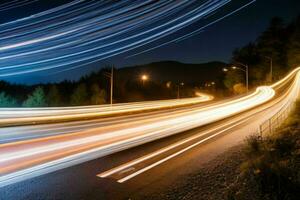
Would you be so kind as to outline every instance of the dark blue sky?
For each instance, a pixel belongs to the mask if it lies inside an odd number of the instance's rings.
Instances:
[[[189,63],[200,63],[218,60],[226,62],[230,59],[232,51],[236,48],[240,47],[256,39],[260,33],[266,29],[271,18],[277,16],[283,18],[286,23],[289,22],[300,14],[300,0],[257,0],[255,3],[233,15],[211,26],[201,33],[181,42],[171,44],[137,56],[127,58],[128,55],[134,54],[135,51],[110,58],[99,63],[75,70],[52,75],[44,72],[39,74],[32,74],[10,77],[5,79],[14,82],[22,82],[31,83],[53,81],[59,81],[65,79],[75,79],[94,70],[98,69],[105,64],[113,64],[118,67],[128,66],[147,63],[164,60],[174,60]],[[51,1],[45,0],[40,2],[40,7],[33,7],[27,10],[8,12],[0,14],[2,22],[9,21],[13,19],[29,15],[35,12],[49,8],[67,1]]]

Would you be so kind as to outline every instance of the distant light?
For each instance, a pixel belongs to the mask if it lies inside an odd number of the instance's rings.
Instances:
[[[184,82],[181,82],[180,85],[183,86],[184,86]]]
[[[232,69],[236,69],[237,67],[236,66],[232,66]]]
[[[148,75],[145,74],[141,76],[141,79],[144,81],[148,80],[149,76],[148,78]]]
[[[170,81],[166,83],[166,87],[169,88],[171,87],[171,81]]]
[[[215,82],[211,82],[212,85],[215,85]]]
[[[229,70],[227,68],[223,68],[223,71],[226,72]]]

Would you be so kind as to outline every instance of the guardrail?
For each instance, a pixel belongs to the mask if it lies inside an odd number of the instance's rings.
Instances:
[[[265,136],[273,133],[277,130],[288,117],[295,105],[295,101],[290,101],[280,109],[277,113],[267,120],[260,125],[258,131],[261,136]]]

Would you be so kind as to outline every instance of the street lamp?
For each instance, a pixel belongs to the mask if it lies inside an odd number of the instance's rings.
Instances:
[[[238,62],[234,62],[237,64],[245,68],[245,69],[238,67],[233,65],[231,68],[231,69],[236,70],[240,70],[244,72],[245,72],[246,76],[246,88],[247,94],[249,89],[248,78],[248,65]],[[227,68],[223,68],[224,73],[225,72],[229,71],[229,69]]]
[[[144,86],[145,80],[146,82],[149,78],[148,75],[144,74],[141,76],[142,83]]]
[[[167,89],[168,88],[171,88],[171,83],[172,85],[171,81],[168,81],[166,84]]]
[[[232,65],[232,69],[237,70],[235,69],[240,70],[244,72],[245,72],[246,78],[246,89],[248,94],[249,86],[249,81],[248,77],[249,78],[248,74],[249,74],[248,70],[248,66],[249,65],[238,62],[234,62],[237,64],[245,68],[245,69],[239,67],[233,66]]]
[[[177,84],[177,96],[178,100],[180,97],[180,86],[184,87],[182,86],[184,86],[184,82],[179,83],[181,84]]]

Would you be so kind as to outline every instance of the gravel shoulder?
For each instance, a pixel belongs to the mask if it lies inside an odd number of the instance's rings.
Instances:
[[[202,166],[198,172],[186,176],[175,182],[164,191],[144,198],[149,199],[155,199],[170,200],[175,199],[202,200],[222,200],[226,199],[226,196],[231,185],[235,183],[240,173],[240,164],[244,161],[243,150],[243,145],[240,145],[229,148],[228,150]]]

